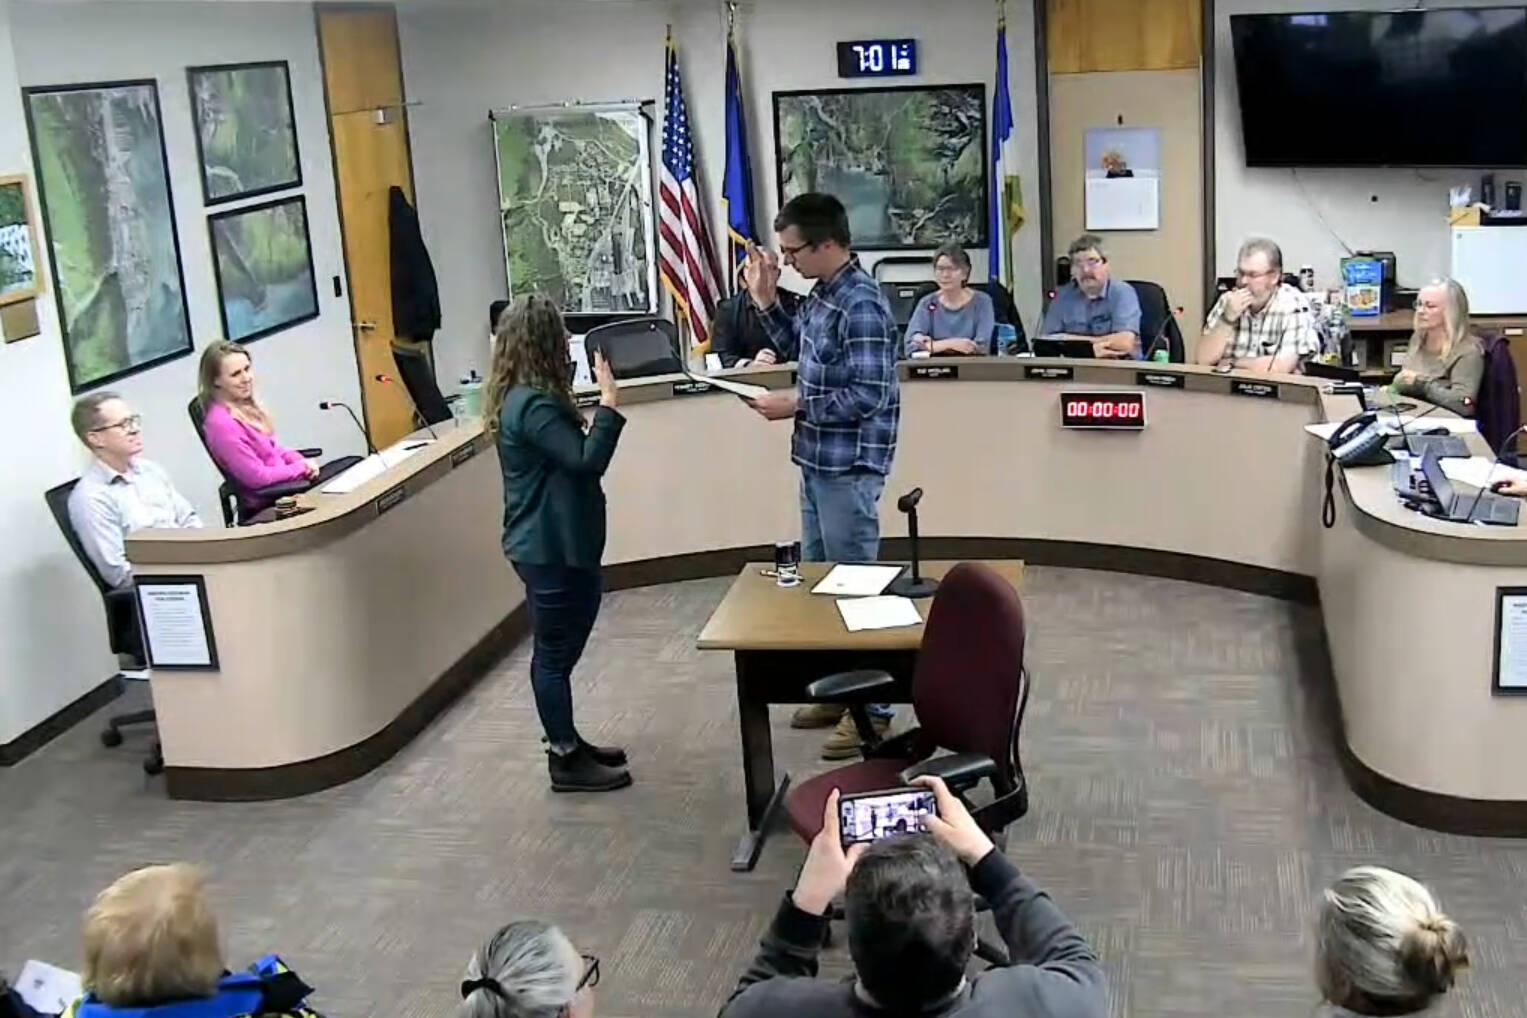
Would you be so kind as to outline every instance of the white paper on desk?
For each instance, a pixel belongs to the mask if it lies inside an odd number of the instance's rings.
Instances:
[[[1402,415],[1406,437],[1419,436],[1422,432],[1436,428],[1444,428],[1449,434],[1458,435],[1477,432],[1477,423],[1470,419],[1426,417],[1423,422],[1410,415]],[[1344,421],[1305,425],[1304,430],[1312,436],[1328,441]],[[1402,432],[1394,415],[1378,412],[1377,420],[1381,433],[1397,437]]]
[[[1467,458],[1444,458],[1440,460],[1443,471],[1449,480],[1479,488],[1504,480],[1527,480],[1527,471],[1514,468],[1501,464],[1490,457],[1474,456]]]
[[[843,597],[870,597],[882,594],[887,586],[904,570],[901,566],[840,564],[834,566],[826,576],[812,589],[811,593]]]
[[[344,494],[379,476],[387,470],[398,465],[429,444],[429,440],[413,439],[397,443],[375,454],[368,456],[336,477],[321,489],[321,494]]]
[[[767,387],[745,383],[722,377],[696,375],[686,369],[684,374],[693,380],[707,384],[749,400],[765,395],[770,391]]]
[[[14,988],[24,1001],[32,1008],[43,1014],[60,1014],[83,995],[82,979],[77,973],[35,960],[28,960],[24,965]]]
[[[835,602],[849,632],[921,625],[923,621],[911,599],[895,596],[870,597],[841,599]]]

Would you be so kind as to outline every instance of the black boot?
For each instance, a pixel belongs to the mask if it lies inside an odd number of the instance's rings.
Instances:
[[[606,766],[595,759],[582,745],[566,755],[547,750],[548,767],[552,789],[556,792],[598,792],[615,790],[629,786],[633,781],[627,770]]]
[[[579,736],[579,746],[599,763],[607,767],[625,767],[628,762],[626,751],[621,747],[604,747],[593,745]]]

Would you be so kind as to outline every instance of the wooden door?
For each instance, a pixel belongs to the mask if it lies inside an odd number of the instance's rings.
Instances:
[[[389,194],[392,186],[400,187],[414,200],[405,98],[395,15],[392,7],[320,6],[316,12],[342,229],[354,341],[367,429],[375,446],[382,448],[414,430],[414,410],[402,382],[377,382],[378,374],[398,378],[392,351],[393,332],[389,248]]]

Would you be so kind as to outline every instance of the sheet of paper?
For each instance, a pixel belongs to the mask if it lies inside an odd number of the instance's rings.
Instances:
[[[60,1014],[83,995],[82,979],[77,973],[35,960],[28,960],[24,965],[14,987],[25,1003],[42,1014]]]
[[[1467,458],[1445,458],[1440,460],[1444,474],[1452,481],[1469,485],[1478,488],[1504,480],[1527,480],[1527,472],[1498,463],[1490,457],[1475,456]]]
[[[1440,418],[1434,415],[1419,421],[1414,415],[1401,415],[1406,435],[1413,436],[1427,430],[1443,427],[1450,434],[1459,435],[1477,432],[1477,423],[1471,419],[1455,418]],[[1343,422],[1336,421],[1304,426],[1304,430],[1311,435],[1328,441]],[[1387,435],[1401,435],[1400,423],[1393,414],[1380,411],[1376,419],[1381,431]]]
[[[869,597],[840,599],[835,603],[849,632],[914,626],[921,624],[922,620],[913,601],[907,598],[892,596]]]
[[[143,577],[136,586],[151,666],[212,667],[212,661],[198,587],[192,583],[154,583],[151,577]]]
[[[902,572],[901,566],[838,564],[812,589],[812,593],[844,597],[868,597],[882,594],[888,584]]]
[[[703,382],[746,399],[752,399],[767,394],[770,390],[763,386],[745,383],[726,378],[693,374],[686,369],[685,374],[693,380]]]
[[[1159,201],[1159,177],[1136,177],[1110,179],[1088,178],[1085,182],[1085,228],[1089,230],[1155,230],[1160,226]]]
[[[1527,688],[1527,597],[1519,595],[1506,595],[1502,597],[1499,639],[1498,685],[1502,688]]]
[[[387,470],[398,465],[429,444],[426,440],[413,439],[394,444],[376,454],[370,455],[334,478],[320,490],[322,494],[345,494],[379,476]]]

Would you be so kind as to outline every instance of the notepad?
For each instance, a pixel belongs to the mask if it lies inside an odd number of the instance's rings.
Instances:
[[[868,597],[882,594],[888,585],[902,573],[903,567],[895,565],[858,565],[840,564],[834,566],[826,576],[812,589],[811,593],[843,597]]]
[[[911,599],[895,596],[868,597],[839,599],[836,604],[848,631],[852,632],[913,626],[920,625],[923,621]]]

